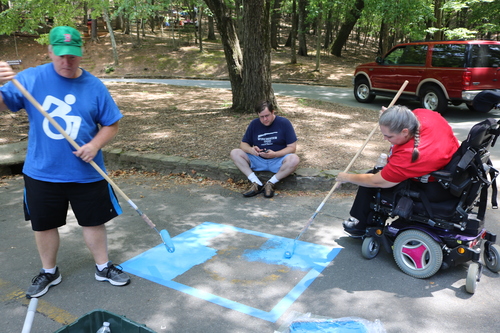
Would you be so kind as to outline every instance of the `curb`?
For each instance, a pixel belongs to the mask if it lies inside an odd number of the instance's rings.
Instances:
[[[127,169],[134,168],[139,170],[164,174],[180,173],[184,172],[190,175],[194,175],[221,181],[227,181],[229,178],[236,182],[247,179],[230,159],[219,163],[207,160],[188,159],[176,156],[172,156],[157,154],[151,154],[145,155],[133,152],[124,152],[120,149],[103,149],[107,168],[111,170],[116,169]],[[299,168],[293,174],[282,180],[278,184],[278,188],[284,190],[290,190],[309,191],[314,190],[325,191],[330,190],[335,183],[335,178],[341,170],[325,170],[310,168]],[[270,172],[257,172],[258,176],[265,180],[271,178],[273,174]],[[343,184],[341,189],[348,190],[355,190],[358,186],[351,184]]]
[[[188,159],[182,157],[157,154],[142,154],[134,152],[125,152],[121,149],[104,149],[103,150],[107,170],[129,169],[133,168],[141,171],[156,172],[167,175],[171,174],[184,173],[194,176],[210,178],[214,180],[225,181],[231,179],[236,182],[247,179],[230,159],[219,163],[210,160]],[[331,189],[340,170],[324,170],[312,168],[298,168],[295,173],[280,181],[277,187],[282,190],[315,191],[327,191]],[[27,142],[19,142],[12,144],[0,145],[0,176],[10,175],[20,173],[21,167],[24,162],[27,148]],[[269,172],[256,172],[263,181],[267,181],[273,174]],[[342,184],[342,190],[355,190],[358,186],[350,184]]]
[[[18,167],[24,163],[25,157],[27,150],[27,141],[23,141],[15,143],[12,144],[0,145],[0,176],[4,176],[13,174],[17,173]]]

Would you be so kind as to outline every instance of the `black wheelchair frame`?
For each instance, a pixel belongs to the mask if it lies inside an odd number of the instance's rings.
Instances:
[[[482,274],[483,266],[480,253],[483,253],[484,265],[493,272],[500,272],[500,247],[496,243],[496,235],[485,229],[484,220],[488,195],[488,189],[492,189],[491,201],[493,208],[497,208],[496,195],[496,178],[499,173],[492,165],[488,148],[493,147],[500,132],[500,121],[489,118],[472,127],[467,138],[444,169],[429,174],[454,196],[452,200],[438,203],[430,202],[423,193],[412,190],[410,185],[414,180],[406,181],[409,186],[401,186],[395,193],[392,202],[383,201],[379,190],[373,199],[371,220],[363,237],[362,254],[367,260],[376,257],[382,247],[393,255],[398,267],[405,273],[416,278],[429,278],[440,270],[472,261],[469,265],[466,282],[466,291],[473,294]],[[423,177],[424,182],[429,177]]]

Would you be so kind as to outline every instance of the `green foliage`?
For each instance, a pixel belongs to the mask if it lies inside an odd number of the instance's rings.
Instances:
[[[474,27],[480,34],[484,35],[496,33],[500,33],[500,2],[488,0],[489,1],[476,1],[471,2],[469,9],[467,11],[467,15],[469,27]]]
[[[39,44],[44,45],[49,45],[49,35],[48,33],[46,34],[41,34],[40,37],[35,39]]]
[[[355,29],[369,36],[378,36],[382,22],[390,27],[389,35],[397,39],[409,39],[414,40],[426,38],[426,34],[443,31],[446,38],[494,38],[494,34],[500,33],[500,1],[488,0],[444,0],[440,2],[443,15],[441,27],[433,27],[428,23],[436,21],[434,12],[435,0],[364,0],[364,9]],[[146,19],[167,13],[170,9],[193,11],[193,7],[202,8],[204,15],[212,15],[202,0],[115,0],[111,2],[107,0],[18,0],[14,1],[0,0],[1,4],[8,4],[12,6],[0,13],[0,34],[9,34],[16,32],[41,35],[37,41],[42,44],[47,44],[47,39],[45,35],[52,26],[62,25],[77,26],[84,14],[84,8],[93,8],[92,14],[94,18],[101,16],[104,11],[108,11],[113,18],[119,15],[123,15],[132,21]],[[335,27],[344,21],[349,10],[357,0],[307,0],[308,23],[314,23],[320,15],[324,21],[328,16]],[[293,0],[282,0],[281,11],[284,17],[291,12]],[[229,7],[234,8],[233,13],[241,12],[235,6],[242,3],[231,0],[226,0]]]
[[[64,25],[75,26],[75,3],[67,0],[60,1],[48,0],[26,0],[22,1],[14,1],[10,3],[12,7],[0,13],[0,20],[2,23],[0,26],[0,34],[11,34],[12,32],[19,31],[25,33],[34,34],[45,27],[52,25]]]
[[[146,19],[153,16],[157,15],[158,13],[169,9],[172,4],[170,1],[163,1],[131,0],[119,0],[114,2],[117,7],[117,9],[111,17],[115,17],[119,15],[123,15],[127,17],[132,20]]]
[[[372,0],[365,0],[365,6],[362,17],[361,22],[370,23],[377,30],[382,22],[391,27],[390,35],[404,36],[414,40],[421,39],[425,34],[426,25],[429,20],[434,20],[433,6],[434,2],[430,0],[388,0],[384,1]]]
[[[452,40],[453,39],[475,39],[476,35],[477,35],[477,31],[472,31],[465,28],[455,28],[457,29],[444,30],[444,33],[447,38],[448,39]]]

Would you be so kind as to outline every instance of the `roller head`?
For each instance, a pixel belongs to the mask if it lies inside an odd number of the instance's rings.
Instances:
[[[169,253],[173,253],[175,250],[175,248],[172,240],[167,230],[164,229],[160,231],[160,235]]]
[[[296,243],[297,239],[295,239],[291,245],[287,246],[288,250],[286,252],[285,250],[284,257],[286,259],[291,259],[295,251],[297,245]]]

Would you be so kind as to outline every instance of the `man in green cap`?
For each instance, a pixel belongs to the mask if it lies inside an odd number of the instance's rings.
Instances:
[[[80,32],[69,26],[57,26],[50,31],[48,52],[52,62],[22,71],[16,75],[8,63],[0,62],[0,84],[6,83],[0,87],[0,110],[10,110],[14,112],[25,109],[29,116],[30,123],[28,149],[23,169],[24,179],[24,205],[25,219],[30,220],[42,265],[40,273],[34,278],[26,294],[28,298],[42,296],[53,286],[61,283],[61,275],[56,262],[60,241],[58,228],[66,224],[66,218],[69,204],[83,232],[84,241],[95,259],[95,280],[107,281],[116,286],[123,286],[130,282],[128,275],[110,262],[108,257],[106,223],[121,213],[121,208],[111,186],[103,178],[89,163],[93,161],[105,171],[101,148],[116,136],[122,114],[103,83],[97,78],[79,66],[82,58],[82,41]],[[15,77],[25,88],[79,145],[81,149],[75,150],[35,107],[25,99],[19,90],[9,81]]]

